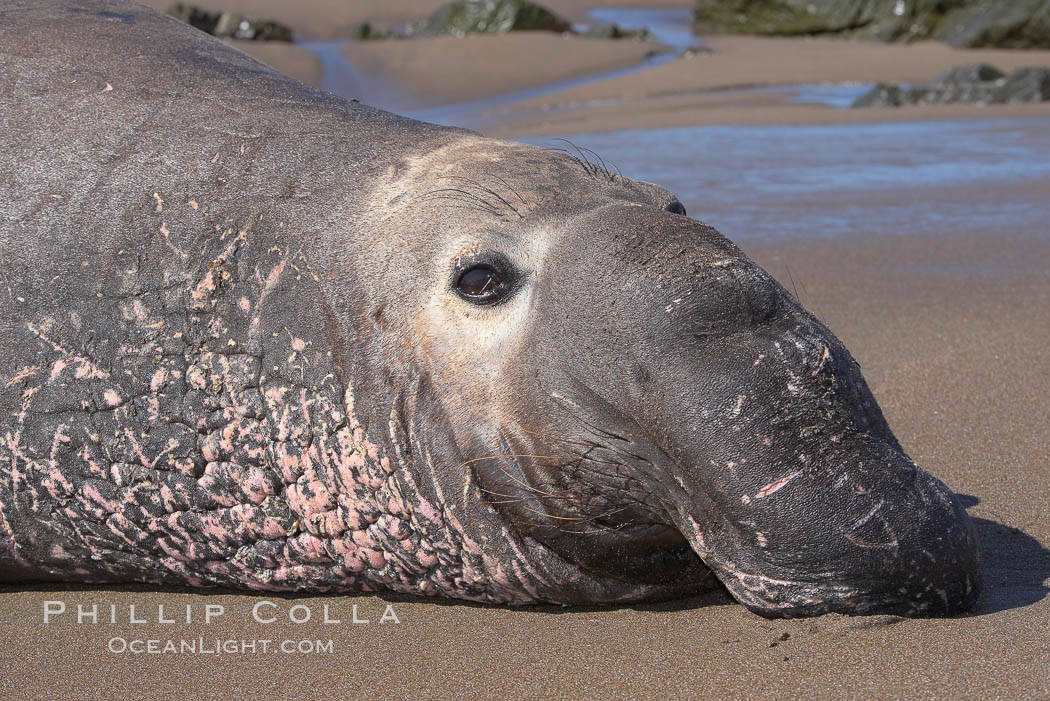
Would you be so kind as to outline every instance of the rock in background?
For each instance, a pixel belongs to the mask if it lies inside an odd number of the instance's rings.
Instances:
[[[196,6],[177,2],[167,9],[167,14],[190,24],[196,28],[217,37],[250,40],[292,42],[291,28],[276,22],[252,18],[238,13],[222,11],[212,12]]]
[[[991,104],[1050,101],[1050,69],[1043,67],[1032,67],[1020,68],[1007,75],[990,65],[981,63],[954,67],[937,76],[926,85],[910,87],[879,83],[873,90],[857,99],[853,104],[854,108],[956,103]]]
[[[934,39],[959,47],[1050,48],[1050,0],[697,0],[695,7],[695,31],[710,33],[735,33],[792,36],[799,35],[850,35],[886,41],[906,41]]]
[[[413,33],[432,35],[448,35],[461,36],[478,33],[499,34],[514,31],[536,31],[569,32],[572,28],[569,22],[541,6],[526,0],[458,0],[440,7],[429,17],[416,25]]]
[[[544,7],[528,0],[455,0],[438,8],[429,17],[393,28],[377,26],[371,22],[362,22],[351,29],[351,39],[366,40],[450,35],[459,37],[476,34],[502,34],[519,31],[546,31],[556,33],[576,33],[569,21]],[[625,30],[613,22],[591,26],[582,36],[603,39],[632,39],[645,40],[651,37],[646,29]]]

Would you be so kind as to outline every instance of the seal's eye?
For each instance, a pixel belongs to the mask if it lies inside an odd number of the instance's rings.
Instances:
[[[503,302],[510,298],[521,285],[525,276],[504,254],[494,251],[484,251],[461,258],[456,261],[450,282],[451,289],[462,299],[476,305],[491,305]]]
[[[457,276],[454,286],[456,293],[463,299],[469,302],[480,305],[493,304],[500,302],[507,298],[513,290],[508,275],[496,266],[488,264],[475,264],[464,268]]]
[[[678,199],[674,199],[669,203],[665,206],[666,211],[683,216],[687,216],[686,210],[684,206]]]
[[[490,267],[481,265],[473,267],[465,271],[460,277],[457,284],[457,290],[461,296],[468,300],[475,301],[481,299],[486,299],[494,295],[504,284],[502,278],[498,272]]]

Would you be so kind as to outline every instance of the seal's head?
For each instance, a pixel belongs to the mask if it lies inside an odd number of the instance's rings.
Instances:
[[[668,597],[698,591],[718,578],[737,600],[764,616],[798,616],[832,612],[946,615],[971,607],[979,591],[978,553],[973,526],[953,492],[912,462],[894,437],[852,357],[835,336],[761,268],[714,229],[687,217],[677,198],[659,187],[626,179],[563,153],[461,135],[390,173],[363,210],[373,220],[359,230],[385,233],[373,244],[358,300],[375,332],[358,349],[369,360],[354,381],[407,410],[412,456],[401,456],[404,468],[416,471],[457,508],[462,525],[514,579],[503,586],[528,592],[508,599],[574,603]],[[375,398],[374,416],[390,410]]]

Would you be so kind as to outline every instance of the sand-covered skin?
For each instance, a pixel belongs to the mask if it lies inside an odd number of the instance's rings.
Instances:
[[[502,36],[483,35],[402,40],[390,40],[347,43],[343,49],[344,55],[365,84],[365,102],[370,101],[370,93],[382,98],[398,92],[396,97],[388,98],[385,107],[415,107],[460,102],[554,83],[581,76],[607,72],[640,63],[650,53],[661,49],[655,42],[631,40],[603,40],[541,32],[516,32]]]
[[[749,252],[825,319],[858,358],[898,437],[917,462],[978,503],[968,510],[978,519],[988,589],[984,605],[975,615],[946,620],[831,616],[789,621],[762,620],[718,592],[700,599],[639,608],[517,610],[379,597],[284,599],[250,594],[10,588],[0,593],[0,660],[7,671],[7,697],[39,697],[43,688],[91,697],[170,698],[192,692],[204,698],[329,698],[370,693],[390,697],[489,697],[493,694],[591,697],[732,695],[737,697],[1044,698],[1050,695],[1050,599],[1046,599],[1050,560],[1040,543],[1050,542],[1050,487],[1046,478],[1050,416],[1045,390],[1050,379],[1050,245],[1044,232],[1022,231],[984,237],[942,231],[923,237],[873,237],[863,241],[803,241],[749,248]],[[133,655],[106,652],[111,637],[137,639],[333,640],[331,655]],[[158,603],[182,617],[188,603],[199,617],[205,604],[223,604],[227,613],[213,624],[75,625],[67,620],[43,626],[43,601],[121,606],[135,603],[138,613],[156,619]],[[305,603],[318,619],[326,602],[341,625],[290,624],[287,609]],[[263,625],[251,621],[251,608],[262,599],[278,602],[285,622]],[[378,624],[387,602],[392,604],[401,624]],[[351,604],[369,624],[350,624]]]
[[[653,68],[590,83],[500,107],[490,112],[490,134],[527,136],[659,127],[728,124],[802,124],[890,120],[895,119],[1002,118],[1017,116],[1050,116],[1050,104],[993,106],[951,105],[889,109],[839,110],[813,104],[785,104],[781,96],[766,94],[741,95],[724,89],[754,86],[824,83],[926,82],[950,66],[984,61],[1006,71],[1025,66],[1050,66],[1050,51],[958,50],[938,42],[901,45],[828,38],[767,38],[734,36],[704,38],[712,52],[678,59]]]

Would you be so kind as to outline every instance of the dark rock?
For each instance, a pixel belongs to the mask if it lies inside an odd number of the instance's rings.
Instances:
[[[391,38],[395,35],[389,30],[377,28],[369,22],[363,22],[352,27],[350,35],[352,39],[360,41],[365,40],[374,40]]]
[[[638,29],[627,30],[614,23],[603,23],[592,26],[583,35],[589,38],[608,39],[622,39],[631,38],[641,40],[645,40],[651,37],[649,30],[643,27]]]
[[[213,36],[249,40],[266,40],[292,42],[291,28],[276,22],[256,19],[232,12],[212,12],[196,6],[177,2],[167,9],[167,14],[191,25]]]
[[[997,80],[1006,76],[1003,72],[989,64],[981,63],[976,63],[952,67],[938,75],[931,81],[931,85],[948,85],[971,84],[977,82],[988,82]]]
[[[591,27],[586,31],[585,36],[590,38],[607,39],[618,39],[622,37],[622,31],[618,25],[614,23],[597,24]]]
[[[530,31],[572,32],[571,24],[543,7],[527,0],[456,0],[437,9],[430,17],[414,26],[414,33],[432,35],[448,35],[461,36],[477,33],[499,34],[514,31]]]
[[[903,105],[964,103],[975,104],[997,104],[1011,102],[1035,102],[1050,101],[1050,68],[1038,67],[1019,68],[1007,76],[997,69],[986,64],[971,64],[952,68],[936,77],[926,85],[910,87],[880,84],[854,101],[852,107],[894,107]]]
[[[770,35],[853,35],[885,41],[909,41],[923,39],[938,39],[954,46],[1024,48],[1050,48],[1050,3],[1046,0],[695,0],[695,27],[698,32],[763,34]]]
[[[1016,48],[1050,48],[1050,4],[1044,0],[955,0],[958,7],[946,13],[931,36],[954,46]]]
[[[1008,76],[1002,84],[997,94],[997,101],[1006,103],[1011,102],[1035,102],[1050,101],[1050,69],[1043,67],[1026,67],[1017,69]]]
[[[881,83],[875,86],[872,90],[856,99],[851,108],[882,107],[896,107],[904,104],[904,91],[899,86]]]

